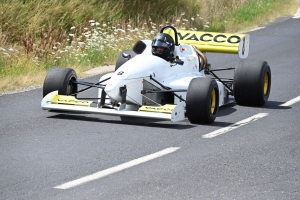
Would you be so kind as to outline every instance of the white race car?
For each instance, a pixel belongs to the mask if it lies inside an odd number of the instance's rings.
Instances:
[[[237,104],[249,106],[263,106],[269,98],[271,83],[271,71],[267,62],[244,59],[249,55],[249,34],[231,34],[191,31],[177,30],[172,26],[164,26],[160,32],[170,35],[175,40],[174,57],[170,62],[152,54],[152,40],[138,40],[132,50],[126,50],[121,53],[117,61],[115,71],[102,76],[98,83],[83,82],[77,79],[76,72],[72,69],[64,67],[54,67],[49,70],[45,78],[43,89],[43,98],[41,104],[42,109],[56,111],[70,111],[86,113],[95,113],[125,117],[131,117],[161,120],[179,121],[187,119],[192,123],[201,124],[208,124],[214,122],[219,107],[229,103],[229,95],[233,96]],[[237,66],[231,68],[211,69],[204,52],[229,53],[238,54],[241,59]],[[98,97],[94,102],[89,99],[77,98],[76,94],[93,87],[99,88]],[[221,79],[214,72],[223,70],[234,70],[234,79]],[[78,91],[78,84],[88,86],[85,89]]]

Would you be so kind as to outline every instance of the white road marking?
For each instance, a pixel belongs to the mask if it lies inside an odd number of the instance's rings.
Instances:
[[[245,33],[255,31],[266,28],[264,27],[257,27],[255,28],[254,28],[248,31],[244,32]]]
[[[102,171],[97,172],[93,174],[77,179],[63,184],[55,187],[53,188],[57,189],[67,189],[75,187],[86,183],[95,180],[102,178],[109,175],[129,168],[146,162],[160,157],[174,152],[181,148],[179,147],[171,147],[166,149],[165,149],[155,153],[139,158],[119,165]]]
[[[171,147],[155,153],[136,159],[120,165],[89,175],[69,182],[63,184],[55,187],[53,188],[58,189],[67,189],[75,187],[86,183],[95,180],[102,178],[109,175],[129,168],[146,162],[177,151],[181,147]],[[207,134],[203,135],[202,138],[212,138],[218,136],[235,129],[250,123],[267,116],[270,115],[267,113],[260,113],[248,118],[247,118],[227,127],[222,128]],[[290,106],[298,102],[300,102],[300,96],[297,97],[285,103],[280,105],[281,106]]]
[[[202,138],[212,138],[223,134],[230,131],[238,128],[245,125],[255,121],[259,119],[269,115],[268,113],[260,113],[253,116],[238,122],[234,124],[217,130],[207,134],[203,135]]]
[[[297,11],[293,17],[294,18],[300,18],[300,6]]]
[[[297,97],[291,100],[286,102],[286,103],[279,105],[282,106],[290,106],[300,101],[300,96]]]

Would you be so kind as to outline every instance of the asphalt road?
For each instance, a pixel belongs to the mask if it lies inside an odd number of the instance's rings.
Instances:
[[[194,125],[186,121],[177,123],[167,122],[155,122],[149,123],[133,120],[121,121],[119,117],[87,114],[82,115],[48,112],[41,109],[42,90],[38,89],[27,92],[0,96],[0,200],[7,200],[86,199],[228,199],[290,199],[300,199],[300,102],[295,99],[300,96],[300,19],[288,18],[271,24],[262,29],[250,32],[250,59],[266,60],[270,64],[272,73],[272,85],[270,98],[266,105],[260,108],[238,106],[234,103],[220,109],[215,123],[211,125]],[[208,59],[214,68],[235,66],[239,59],[236,55],[208,54]],[[237,128],[214,137],[204,137],[213,132],[229,126]],[[255,121],[251,120],[242,127],[235,123],[258,114],[263,116]],[[74,186],[63,188],[62,184],[69,183],[77,179]],[[92,97],[97,95],[95,89],[84,94]],[[86,79],[97,82],[99,76]],[[293,99],[286,107],[281,105]],[[150,153],[152,157],[148,160]]]

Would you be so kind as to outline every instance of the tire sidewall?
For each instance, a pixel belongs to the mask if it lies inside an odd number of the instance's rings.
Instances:
[[[72,84],[71,80],[75,80],[77,79],[77,75],[75,74],[74,70],[70,69],[72,70],[68,70],[62,84],[63,85],[62,88],[59,89],[58,93],[62,95],[69,95],[73,94],[77,92],[77,85]],[[76,88],[73,87],[75,86]]]
[[[215,80],[208,78],[194,78],[190,83],[188,89],[186,99],[186,110],[188,118],[189,119],[191,123],[202,124],[209,124],[213,122],[215,120],[218,109],[219,103],[219,91],[218,86]],[[214,113],[211,112],[211,96],[212,92],[215,88],[216,96],[216,103]]]
[[[75,71],[73,69],[64,67],[52,67],[48,72],[45,78],[43,86],[43,97],[44,97],[49,93],[58,90],[58,94],[63,95],[69,95],[74,94],[77,92],[78,88],[77,89],[77,84],[72,83],[72,80],[77,80],[77,75]]]
[[[235,70],[233,84],[233,89],[235,101],[240,105],[251,106],[261,106],[265,104],[269,97],[271,86],[271,71],[269,65],[266,61],[247,60],[243,60],[237,66]],[[267,72],[268,74],[268,86],[266,96],[264,93],[264,79]]]

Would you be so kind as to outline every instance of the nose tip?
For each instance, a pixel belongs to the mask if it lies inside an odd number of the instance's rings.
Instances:
[[[113,99],[118,100],[116,101],[121,101],[120,89],[118,88],[120,88],[120,84],[118,84],[114,82],[109,82],[106,86],[104,90],[108,96],[112,98]]]

